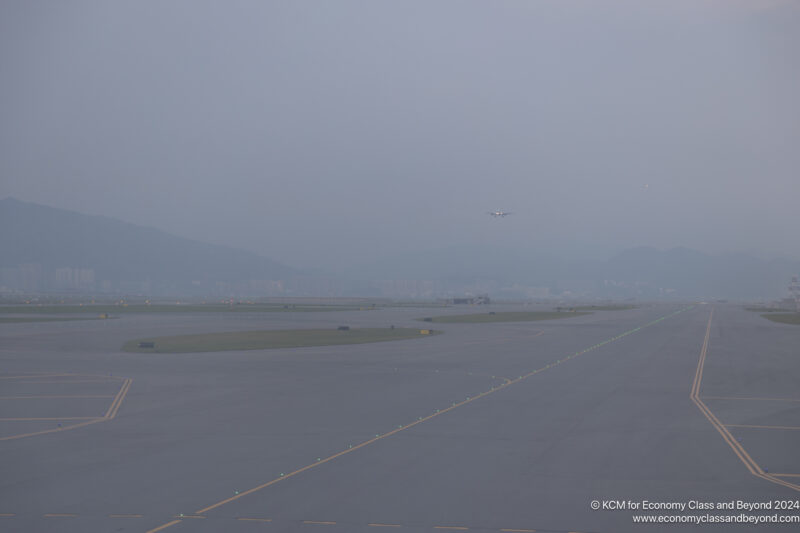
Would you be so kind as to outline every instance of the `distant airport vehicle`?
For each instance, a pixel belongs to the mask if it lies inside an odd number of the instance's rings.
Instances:
[[[513,213],[510,212],[498,211],[494,211],[487,213],[494,217],[504,217],[509,215]]]

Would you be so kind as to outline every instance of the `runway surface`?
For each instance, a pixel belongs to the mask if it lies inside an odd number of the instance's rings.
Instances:
[[[634,524],[634,515],[800,516],[800,509],[734,510],[642,510],[643,503],[788,503],[800,500],[800,327],[773,323],[736,305],[663,304],[540,322],[485,324],[435,324],[445,334],[412,340],[359,345],[195,354],[130,354],[118,350],[124,341],[143,337],[219,331],[333,327],[425,327],[413,319],[437,314],[475,312],[477,308],[397,309],[310,313],[124,315],[115,320],[3,324],[0,330],[0,531],[27,532],[217,532],[372,532],[515,531],[568,532],[797,530],[798,524]],[[492,306],[478,311],[537,310],[533,307]]]

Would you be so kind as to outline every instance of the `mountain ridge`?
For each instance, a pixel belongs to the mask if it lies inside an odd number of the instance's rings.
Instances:
[[[736,252],[712,254],[683,247],[661,250],[648,246],[631,247],[604,259],[576,259],[532,247],[505,248],[493,245],[445,245],[433,249],[379,258],[335,275],[296,269],[249,251],[174,236],[160,230],[98,215],[91,215],[7,198],[0,200],[0,287],[29,291],[72,290],[149,294],[242,295],[275,295],[433,297],[486,291],[511,297],[553,296],[569,295],[596,298],[727,298],[756,299],[784,297],[791,277],[800,273],[800,261],[781,258],[767,260]],[[404,280],[423,281],[409,285]]]
[[[0,248],[4,251],[0,258],[0,267],[13,268],[22,265],[40,265],[45,278],[59,269],[92,270],[93,274],[86,277],[115,284],[127,282],[146,282],[175,287],[253,280],[279,279],[300,274],[297,270],[256,254],[222,245],[211,244],[175,236],[157,229],[130,223],[99,215],[88,215],[67,210],[7,198],[0,201]],[[43,280],[43,286],[58,284],[54,281],[47,283]]]

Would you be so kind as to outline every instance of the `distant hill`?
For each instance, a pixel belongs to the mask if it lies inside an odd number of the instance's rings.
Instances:
[[[671,289],[676,296],[754,299],[767,298],[779,298],[785,296],[792,276],[800,274],[800,262],[784,259],[765,260],[741,253],[709,254],[685,248],[678,248],[662,251],[647,246],[627,250],[615,256],[603,265],[603,278],[634,283],[639,282],[641,287]]]
[[[800,262],[786,259],[767,260],[735,253],[713,255],[685,248],[661,250],[649,247],[630,248],[606,260],[578,260],[537,248],[458,245],[376,259],[373,263],[360,263],[337,276],[303,273],[251,252],[179,238],[163,232],[100,216],[92,216],[9,199],[0,200],[0,290],[21,290],[26,292],[69,291],[156,295],[194,295],[199,296],[256,295],[436,297],[449,294],[482,293],[511,298],[541,297],[610,298],[678,298],[778,299],[785,296],[791,276],[800,274]]]
[[[253,280],[278,280],[299,274],[296,270],[247,251],[180,238],[152,228],[143,227],[102,216],[92,216],[7,198],[0,201],[0,262],[6,287],[15,279],[29,289],[33,289],[38,275],[39,289],[60,288],[143,287],[181,290],[217,287],[221,284],[241,283]]]

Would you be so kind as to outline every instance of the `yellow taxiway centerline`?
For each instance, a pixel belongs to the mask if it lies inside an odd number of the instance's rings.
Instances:
[[[705,404],[699,396],[700,387],[702,382],[703,370],[708,350],[711,327],[713,316],[713,307],[709,318],[692,388],[689,397],[726,442],[752,475],[800,492],[800,486],[777,478],[767,473],[755,462],[741,445]]]
[[[47,418],[10,418],[0,419],[0,421],[29,421],[86,420],[82,422],[55,428],[39,431],[21,434],[17,434],[4,437],[0,437],[0,441],[12,440],[58,432],[75,429],[93,424],[107,421],[113,419],[116,415],[132,383],[132,379],[115,377],[108,379],[123,380],[123,383],[109,408],[103,417],[69,417]]]
[[[103,419],[106,417],[29,417],[25,418],[0,418],[0,421],[47,421],[70,420],[94,420]]]

